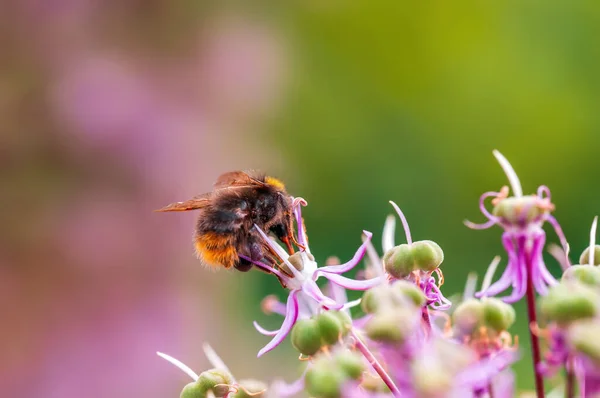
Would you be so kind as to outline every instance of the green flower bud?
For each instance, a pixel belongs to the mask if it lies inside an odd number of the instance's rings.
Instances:
[[[231,375],[227,372],[223,370],[217,369],[213,369],[201,373],[197,382],[205,392],[212,391],[215,397],[223,397],[229,392],[232,381]]]
[[[369,338],[376,341],[398,343],[403,342],[408,333],[410,333],[410,327],[412,326],[411,317],[411,311],[407,309],[397,309],[394,311],[389,311],[377,313],[369,320],[365,326],[365,330]]]
[[[453,381],[453,374],[446,369],[439,361],[427,361],[417,360],[412,367],[414,384],[413,384],[418,396],[423,398],[430,397],[437,397],[451,389]]]
[[[429,240],[422,241],[413,242],[412,247],[413,257],[417,268],[424,271],[433,271],[439,267],[443,261],[444,257],[442,249],[437,243]]]
[[[311,397],[320,398],[337,398],[341,397],[341,389],[342,385],[346,380],[346,376],[344,372],[326,361],[321,363],[317,362],[308,370],[305,376],[305,383],[307,391]]]
[[[335,354],[335,361],[341,370],[350,378],[355,380],[360,378],[365,368],[364,364],[363,357],[357,353],[348,350],[344,350],[339,352]]]
[[[375,375],[370,373],[366,373],[363,377],[360,386],[366,390],[372,392],[379,392],[386,393],[390,392],[389,388],[378,375]]]
[[[392,302],[393,297],[393,293],[388,285],[381,285],[366,291],[363,296],[361,302],[361,307],[365,313],[373,313],[377,312],[380,307],[382,307],[382,302],[384,307]]]
[[[339,317],[333,313],[337,311],[327,311],[319,314],[316,318],[320,333],[323,345],[332,345],[336,343],[339,339],[342,334],[343,325],[342,324]]]
[[[582,283],[589,286],[594,287],[600,287],[600,268],[582,263],[582,265],[573,265],[567,268],[563,274],[562,279],[563,281],[574,280]]]
[[[461,302],[452,315],[452,322],[456,332],[460,335],[470,335],[480,326],[484,318],[484,306],[478,299],[471,298]]]
[[[191,382],[184,387],[180,395],[180,398],[206,398],[207,394],[207,390],[205,386],[197,382]]]
[[[250,379],[245,380],[240,380],[239,382],[238,391],[229,396],[232,398],[261,398],[265,397],[267,386],[264,382],[256,380]]]
[[[540,198],[534,195],[528,195],[530,196],[514,197],[509,197],[500,201],[493,209],[493,215],[502,218],[505,223],[516,224],[520,223],[523,218],[527,222],[531,222],[547,211],[547,210],[540,208]]]
[[[342,337],[346,336],[348,332],[352,327],[353,326],[351,316],[344,311],[330,311],[331,313],[337,317],[340,322],[341,326],[341,333]]]
[[[483,320],[485,325],[498,332],[506,330],[515,322],[515,312],[513,307],[496,298],[487,298],[481,301],[483,305]]]
[[[386,252],[383,258],[384,265],[386,272],[398,279],[401,279],[409,275],[414,269],[414,263],[415,263],[413,255],[412,247],[407,244],[402,244],[395,247]]]
[[[302,320],[298,320],[294,326],[291,333],[291,341],[293,346],[301,353],[308,356],[314,355],[316,353],[322,348],[322,338],[319,326],[316,320],[312,319],[304,319]]]
[[[570,344],[578,351],[584,354],[594,361],[600,362],[600,341],[597,336],[600,335],[600,320],[589,320],[583,320],[575,323],[568,329],[567,339]]]
[[[579,261],[580,264],[589,264],[590,250],[589,246],[587,247],[582,254]],[[595,245],[594,248],[594,264],[592,265],[600,265],[600,245]]]
[[[413,283],[403,280],[397,280],[392,286],[392,288],[399,292],[402,296],[407,298],[411,301],[418,307],[422,307],[425,303],[426,299],[424,294],[420,288]],[[398,304],[403,304],[402,302]]]
[[[597,313],[597,307],[600,296],[592,289],[580,283],[562,283],[551,288],[547,296],[542,297],[541,306],[542,313],[551,321],[555,321],[562,324],[574,321],[592,317]]]

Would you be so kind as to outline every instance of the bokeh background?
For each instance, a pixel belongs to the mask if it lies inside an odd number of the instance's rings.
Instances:
[[[470,231],[461,222],[466,218],[482,221],[476,203],[481,192],[501,187],[507,181],[490,153],[496,147],[512,161],[527,192],[547,183],[576,259],[586,244],[592,217],[599,213],[600,77],[600,3],[593,1],[329,1],[249,2],[138,0],[7,0],[0,3],[0,395],[4,397],[175,397],[188,377],[154,355],[157,350],[171,354],[201,372],[208,365],[200,345],[208,340],[239,377],[294,379],[299,367],[289,341],[261,360],[255,354],[267,340],[252,329],[253,318],[273,327],[281,320],[261,314],[259,302],[266,293],[283,293],[275,280],[262,273],[209,272],[194,259],[191,240],[195,214],[155,214],[151,210],[208,190],[221,172],[238,169],[262,169],[285,180],[291,193],[309,200],[305,215],[313,250],[321,262],[331,255],[349,258],[359,244],[362,229],[373,231],[378,245],[390,198],[404,209],[416,239],[435,239],[445,250],[446,295],[460,292],[469,271],[483,271],[494,255],[502,253],[499,230]],[[529,362],[517,364],[519,386],[524,390],[533,386]],[[524,318],[515,328],[525,353],[529,346]],[[550,268],[556,275],[560,267],[549,260]]]

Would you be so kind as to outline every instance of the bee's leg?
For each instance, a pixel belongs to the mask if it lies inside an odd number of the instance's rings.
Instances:
[[[289,237],[283,237],[279,239],[286,245],[289,255],[294,254],[294,250]],[[293,234],[292,236],[292,240],[296,240],[294,239],[293,238]]]
[[[246,245],[248,249],[248,255],[252,261],[258,261],[262,260],[262,249],[260,244],[254,239],[250,238]],[[238,261],[235,266],[236,269],[242,272],[246,272],[253,268],[253,265],[251,261],[245,259],[240,257]],[[265,272],[269,273],[268,271]]]
[[[291,235],[291,239],[294,244],[300,249],[304,251],[306,250],[306,247],[298,242],[296,238],[292,233]]]
[[[253,264],[249,261],[245,259],[241,258],[239,258],[238,262],[234,265],[235,269],[242,272],[247,272],[251,269],[253,268]]]

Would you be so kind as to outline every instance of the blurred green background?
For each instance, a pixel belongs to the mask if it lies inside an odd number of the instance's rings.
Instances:
[[[92,397],[176,396],[187,377],[154,355],[155,350],[165,351],[200,371],[207,366],[200,343],[209,340],[238,377],[295,378],[298,366],[289,342],[258,361],[254,355],[266,340],[252,329],[253,318],[271,328],[281,320],[261,314],[259,302],[266,293],[283,294],[276,280],[260,273],[208,272],[194,260],[191,242],[194,214],[153,214],[152,209],[207,191],[220,172],[238,169],[261,169],[284,179],[291,193],[310,202],[304,213],[313,251],[321,262],[331,255],[349,258],[359,244],[362,229],[372,231],[379,247],[382,226],[393,199],[404,209],[415,239],[435,239],[445,251],[446,296],[460,292],[470,270],[482,273],[495,254],[502,254],[499,229],[478,232],[467,229],[462,220],[483,221],[477,207],[479,195],[507,183],[490,151],[498,148],[513,163],[527,193],[544,183],[551,188],[556,211],[576,258],[586,245],[592,217],[598,213],[600,122],[600,4],[592,1],[478,1],[230,2],[184,1],[4,1],[0,17],[0,313],[2,317],[0,367],[2,396]],[[526,358],[516,366],[519,387],[532,388],[532,369]],[[527,322],[522,316],[516,328],[524,354],[528,351]],[[549,269],[558,276],[559,266],[548,258]],[[549,229],[549,242],[558,242]]]

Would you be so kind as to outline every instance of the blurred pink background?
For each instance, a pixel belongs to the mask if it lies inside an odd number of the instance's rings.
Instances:
[[[285,78],[284,47],[275,29],[263,18],[213,7],[190,18],[185,7],[172,7],[168,1],[50,1],[28,0],[3,3],[0,18],[0,176],[2,183],[0,253],[0,345],[0,396],[5,397],[177,397],[188,377],[155,355],[157,350],[171,354],[202,372],[207,365],[200,344],[207,339],[241,377],[268,377],[275,359],[262,359],[259,366],[250,366],[262,339],[250,343],[238,330],[249,326],[247,320],[222,314],[237,310],[229,291],[245,292],[238,276],[205,271],[194,258],[191,242],[194,214],[155,214],[152,209],[209,190],[218,173],[246,167],[277,167],[278,160],[261,139],[260,129],[274,115]]]

